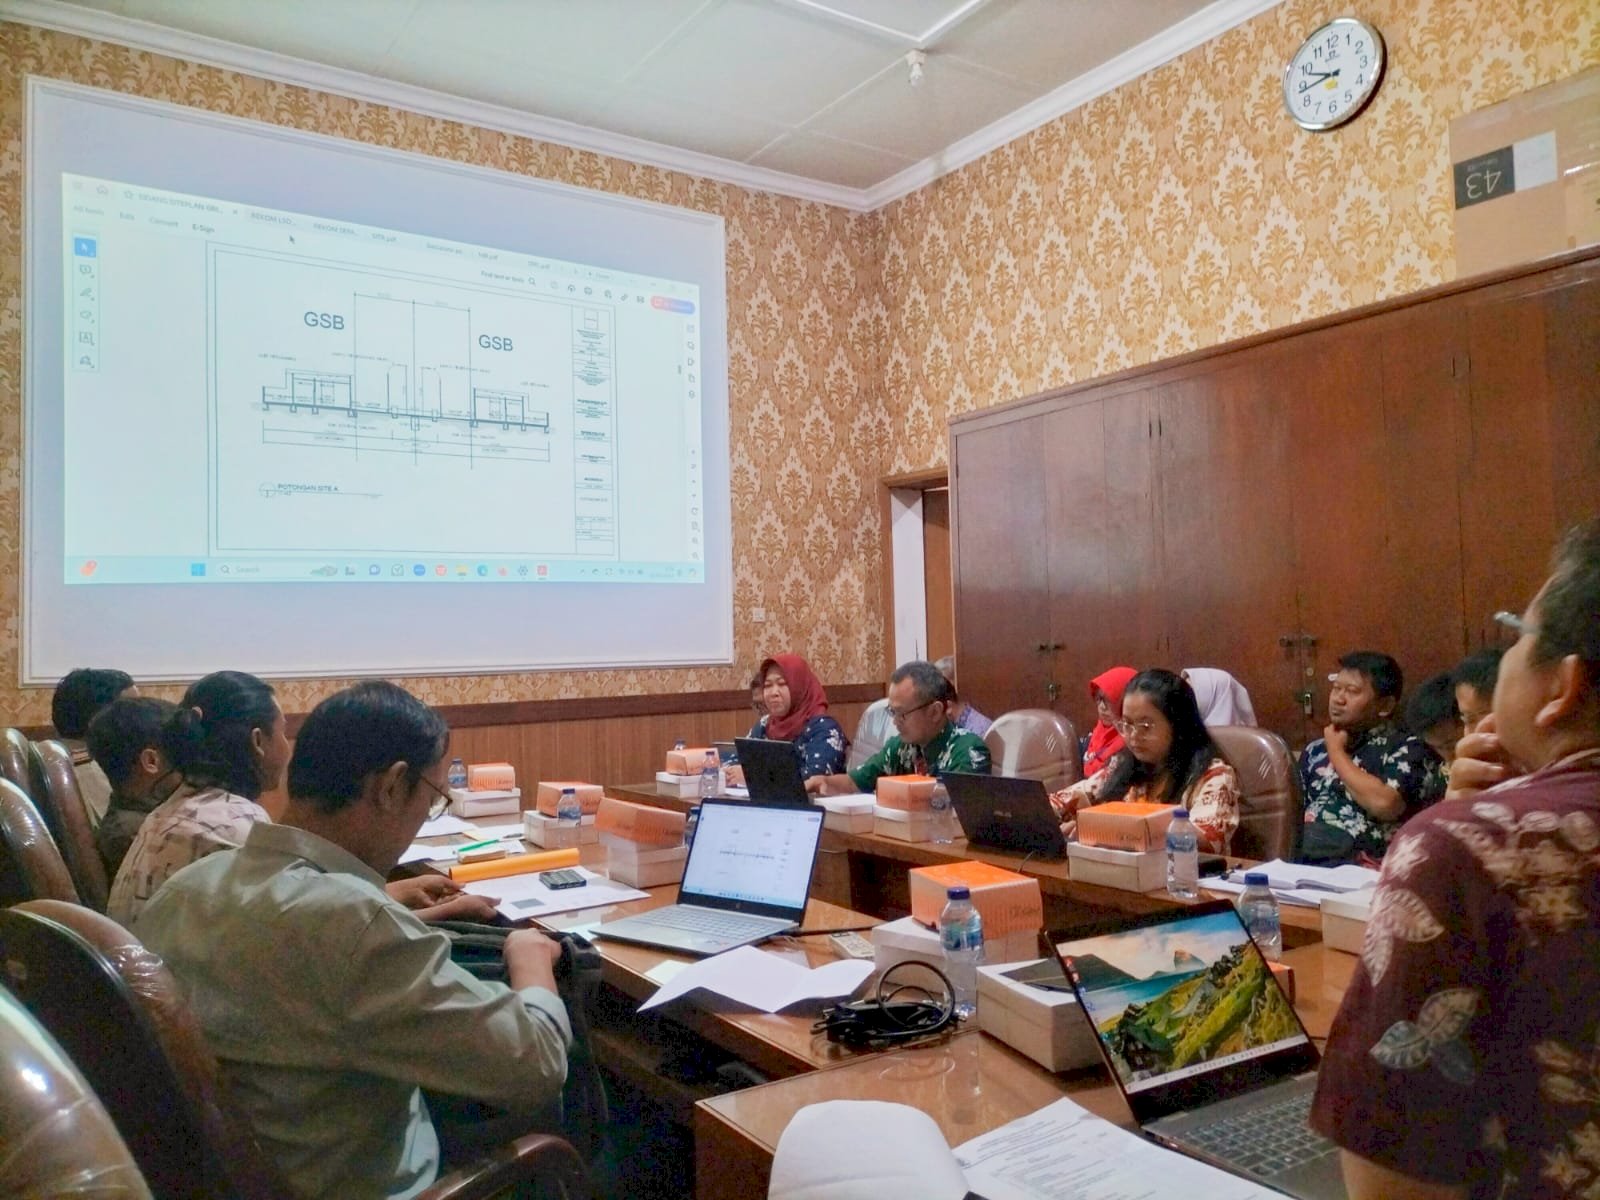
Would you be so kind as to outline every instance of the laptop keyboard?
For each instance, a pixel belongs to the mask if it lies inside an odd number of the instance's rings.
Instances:
[[[765,928],[770,919],[742,914],[726,914],[707,909],[680,907],[654,910],[631,918],[636,922],[658,928],[665,928],[720,938],[733,938],[745,936],[752,931]]]
[[[1312,1097],[1311,1091],[1303,1091],[1272,1104],[1220,1119],[1201,1128],[1184,1131],[1181,1140],[1214,1158],[1264,1177],[1271,1177],[1336,1150],[1335,1144],[1311,1130],[1308,1121]]]

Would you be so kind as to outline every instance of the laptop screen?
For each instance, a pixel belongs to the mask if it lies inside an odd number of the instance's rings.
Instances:
[[[1131,928],[1060,942],[1057,949],[1122,1087],[1129,1096],[1310,1046],[1308,1035],[1231,905],[1208,905],[1200,912],[1163,914]]]
[[[702,805],[680,892],[684,900],[711,899],[744,909],[779,908],[800,912],[806,907],[814,862],[825,812],[818,808],[785,807],[706,801]]]

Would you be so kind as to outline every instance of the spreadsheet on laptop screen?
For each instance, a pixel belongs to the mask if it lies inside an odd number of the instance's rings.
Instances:
[[[709,804],[702,807],[681,890],[685,893],[802,909],[806,903],[817,842],[824,813],[818,809],[784,809]]]

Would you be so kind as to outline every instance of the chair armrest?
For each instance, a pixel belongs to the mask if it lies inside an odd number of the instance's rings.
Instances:
[[[552,1134],[530,1134],[518,1138],[498,1149],[486,1159],[442,1177],[418,1196],[416,1200],[489,1200],[524,1182],[543,1181],[557,1185],[554,1194],[569,1200],[586,1200],[589,1194],[587,1173],[581,1157],[567,1141]]]

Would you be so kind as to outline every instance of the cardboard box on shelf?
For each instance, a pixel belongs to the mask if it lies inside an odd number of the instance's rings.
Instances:
[[[1167,804],[1120,801],[1114,801],[1081,809],[1077,815],[1077,839],[1082,845],[1136,851],[1146,851],[1163,848],[1167,828],[1172,819],[1173,805]]]

